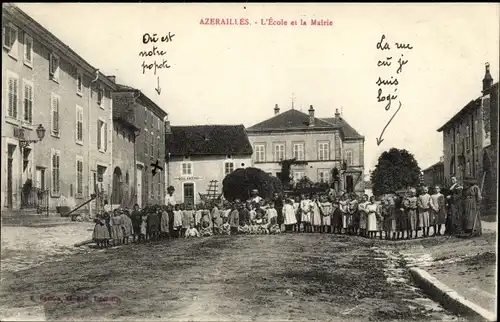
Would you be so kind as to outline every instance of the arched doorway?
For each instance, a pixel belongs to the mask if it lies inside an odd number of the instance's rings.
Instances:
[[[114,170],[113,175],[112,195],[111,202],[113,204],[121,204],[122,196],[121,190],[122,178],[122,173],[120,168],[116,167]]]

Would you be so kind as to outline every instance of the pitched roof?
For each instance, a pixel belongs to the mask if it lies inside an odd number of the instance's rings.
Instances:
[[[344,134],[344,137],[350,139],[362,139],[365,137],[360,134],[351,126],[350,126],[344,118],[340,117],[339,119],[341,128]],[[336,122],[336,118],[322,118],[322,120],[326,121],[326,122],[334,124]]]
[[[273,117],[247,128],[247,132],[252,132],[269,131],[276,130],[299,129],[306,129],[310,130],[323,129],[332,129],[339,127],[334,125],[317,118],[313,118],[315,122],[313,127],[309,127],[309,115],[294,109],[290,109]]]
[[[252,148],[243,125],[197,125],[193,126],[171,126],[171,134],[166,134],[166,142],[167,152],[174,156],[187,155],[251,155],[253,152]]]
[[[421,171],[426,172],[433,169],[434,168],[438,166],[444,165],[444,162],[442,161],[440,161],[430,166],[423,170]]]
[[[466,104],[463,108],[452,117],[443,125],[436,131],[441,132],[443,131],[450,125],[454,123],[457,119],[461,119],[463,115],[468,113],[470,110],[481,107],[482,95]],[[491,87],[484,91],[485,93],[483,94],[494,94],[498,95],[498,90],[499,84],[498,82],[494,84]]]
[[[283,113],[277,115],[271,118],[247,128],[247,132],[254,132],[284,130],[307,130],[312,131],[316,130],[341,129],[344,134],[344,137],[348,139],[361,139],[365,138],[361,135],[342,118],[340,118],[340,123],[334,118],[314,118],[315,122],[313,127],[309,127],[309,115],[294,109],[291,109]]]

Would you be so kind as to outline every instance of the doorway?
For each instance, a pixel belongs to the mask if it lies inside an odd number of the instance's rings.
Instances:
[[[184,183],[183,186],[183,199],[185,204],[188,205],[194,205],[194,183]]]
[[[8,146],[8,150],[7,171],[7,207],[12,209],[13,205],[13,157],[16,146],[14,145],[9,144]]]
[[[347,175],[346,178],[346,190],[348,193],[352,193],[354,190],[353,178],[352,175]]]

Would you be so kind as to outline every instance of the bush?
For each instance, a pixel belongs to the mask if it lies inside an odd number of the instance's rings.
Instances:
[[[281,182],[278,178],[274,177],[259,169],[251,167],[244,169],[238,169],[227,175],[223,180],[222,184],[223,195],[226,200],[236,200],[234,199],[247,200],[251,195],[251,191],[256,188],[259,192],[259,195],[263,198],[272,198],[273,194],[276,193],[282,194],[283,190]]]

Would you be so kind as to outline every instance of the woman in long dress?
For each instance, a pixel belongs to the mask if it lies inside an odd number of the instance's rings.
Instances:
[[[123,227],[123,221],[121,217],[121,215],[118,209],[115,209],[113,215],[110,219],[111,233],[111,238],[113,241],[113,246],[116,246],[121,244],[123,236],[122,225]]]
[[[434,235],[441,236],[441,230],[442,226],[446,223],[446,217],[445,200],[444,196],[440,193],[441,190],[439,186],[434,187],[434,192],[431,196],[430,204],[431,216],[432,223],[434,227]]]
[[[366,214],[367,212],[367,230],[369,234],[369,237],[372,238],[376,237],[376,234],[378,230],[377,222],[378,206],[375,202],[375,197],[371,195],[369,202],[366,206],[365,209]]]
[[[451,180],[452,184],[449,189],[449,194],[446,199],[448,207],[446,223],[445,234],[448,235],[452,235],[458,232],[459,228],[459,221],[461,209],[461,197],[463,192],[463,188],[457,181],[456,177],[452,177]]]
[[[464,194],[464,229],[465,233],[470,233],[471,235],[480,236],[482,233],[481,221],[480,210],[480,206],[482,198],[480,189],[475,179],[473,178],[466,178],[464,182],[466,186],[466,190]]]

